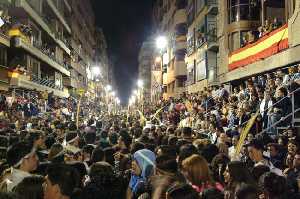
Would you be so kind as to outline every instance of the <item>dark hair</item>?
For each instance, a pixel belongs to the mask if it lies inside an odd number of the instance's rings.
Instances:
[[[82,195],[83,195],[85,199],[97,199],[100,195],[102,199],[103,198],[117,199],[122,198],[125,196],[125,189],[122,189],[122,188],[120,180],[118,180],[114,174],[113,169],[111,165],[105,162],[97,162],[91,166],[90,173],[90,182],[87,183],[83,190]]]
[[[0,192],[0,199],[19,199],[15,193],[9,192],[11,193]]]
[[[84,139],[87,145],[88,144],[94,144],[96,140],[96,133],[94,132],[88,132],[90,133],[85,133],[84,135]]]
[[[145,145],[143,143],[139,142],[134,142],[132,145],[130,152],[132,154],[133,154],[137,151],[145,148]]]
[[[178,138],[174,136],[170,136],[168,139],[168,145],[171,146],[176,146],[176,144],[178,140]]]
[[[103,161],[104,157],[104,151],[101,149],[103,148],[97,147],[93,150],[91,157],[91,163],[95,163],[98,162]]]
[[[253,178],[252,177],[250,172],[244,163],[240,161],[233,161],[228,163],[228,168],[230,176],[232,182],[239,183],[246,183],[253,184],[254,182]]]
[[[156,151],[161,150],[162,154],[160,155],[166,155],[174,157],[176,157],[176,151],[171,146],[165,145],[161,145],[157,147],[156,150]]]
[[[156,168],[164,172],[166,172],[174,174],[178,171],[178,167],[177,162],[175,157],[166,155],[161,155],[156,158]]]
[[[53,185],[57,184],[58,185],[60,189],[62,194],[71,197],[76,190],[79,186],[80,182],[79,181],[80,178],[78,173],[75,169],[70,166],[63,164],[54,164],[49,166],[47,170],[47,175],[49,180]]]
[[[197,149],[194,145],[190,144],[186,144],[182,146],[181,145],[179,152],[178,161],[179,167],[181,167],[182,161],[187,158],[194,154],[198,154],[198,150]]]
[[[264,173],[266,173],[270,171],[270,170],[269,166],[263,165],[258,165],[254,167],[252,171],[252,174],[254,178],[256,181],[257,183],[259,179]]]
[[[32,151],[33,147],[33,145],[27,142],[23,142],[23,141],[15,144],[8,148],[7,153],[7,162],[9,165],[10,166],[14,166],[16,164],[23,158]]]
[[[89,144],[85,146],[84,146],[82,150],[84,152],[90,154],[90,156],[91,156],[94,149],[94,146]]]
[[[202,193],[200,198],[203,199],[224,199],[224,194],[219,190],[215,188],[208,188],[210,189],[205,189]]]
[[[103,150],[104,154],[104,157],[105,161],[112,165],[114,165],[114,158],[113,154],[114,156],[114,150],[110,147],[108,147]]]
[[[128,133],[127,131],[123,130],[121,130],[119,134],[119,135],[121,138],[121,139],[124,143],[127,148],[129,148],[132,141],[132,139]]]
[[[222,153],[217,155],[212,159],[211,166],[211,170],[215,181],[224,183],[224,176],[223,174],[225,170],[227,165],[230,161],[230,160],[226,154]],[[220,167],[221,165],[221,169]]]
[[[27,141],[31,144],[33,145],[35,141],[36,141],[42,136],[44,136],[43,133],[39,132],[30,132],[27,137]]]
[[[186,136],[191,137],[192,135],[192,129],[189,127],[184,127],[182,130],[183,137],[184,136]]]
[[[259,198],[258,190],[257,187],[251,184],[246,184],[242,183],[240,187],[239,186],[235,193],[235,198],[238,199],[255,199]]]
[[[276,174],[272,172],[267,172],[260,177],[259,181],[259,185],[261,189],[269,195],[269,198],[282,198],[286,193],[287,188],[287,184],[285,179],[283,176],[279,176]]]
[[[213,144],[209,144],[203,148],[200,153],[207,161],[209,164],[215,156],[219,153],[219,150],[217,146]]]
[[[18,198],[19,199],[43,199],[43,189],[44,177],[40,176],[30,176],[25,178],[14,188],[14,192],[17,194]]]
[[[172,185],[168,188],[168,189],[166,193],[170,199],[198,199],[200,198],[198,192],[194,189],[188,184],[182,183],[178,184],[176,183]]]

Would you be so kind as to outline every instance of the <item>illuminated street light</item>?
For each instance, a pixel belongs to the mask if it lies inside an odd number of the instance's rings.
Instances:
[[[136,97],[138,94],[138,90],[134,90],[133,93]]]
[[[105,89],[106,91],[110,91],[112,89],[111,85],[107,85]]]
[[[101,73],[100,67],[96,66],[94,67],[92,67],[92,71],[91,71],[93,76],[96,77],[94,76],[99,76]]]
[[[111,94],[114,98],[116,94],[115,91],[112,91]]]
[[[143,87],[143,80],[139,79],[137,82],[138,87],[141,88]]]
[[[168,43],[167,38],[164,36],[159,36],[156,40],[156,44],[157,48],[161,50],[166,48]]]

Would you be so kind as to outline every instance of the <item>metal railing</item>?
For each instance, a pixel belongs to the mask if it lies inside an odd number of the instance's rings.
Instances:
[[[57,86],[55,85],[55,81],[53,80],[51,80],[47,78],[41,78],[34,74],[31,74],[31,81],[47,87],[60,90],[63,90],[62,86]]]

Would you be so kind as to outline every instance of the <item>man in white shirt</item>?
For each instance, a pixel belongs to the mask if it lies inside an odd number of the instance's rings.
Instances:
[[[236,155],[235,152],[236,154],[236,147],[238,143],[239,137],[240,136],[235,135],[237,136],[233,136],[232,141],[232,145],[233,146],[229,147],[229,157],[231,161],[239,161],[242,155],[240,153]]]

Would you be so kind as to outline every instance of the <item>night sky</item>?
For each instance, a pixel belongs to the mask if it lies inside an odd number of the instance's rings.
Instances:
[[[152,10],[154,0],[91,0],[95,12],[96,20],[96,25],[102,28],[104,32],[108,45],[108,54],[111,61],[112,59],[114,66],[114,72],[117,85],[118,94],[121,99],[122,103],[127,103],[128,99],[129,98],[133,87],[136,83],[138,72],[138,55],[142,42],[151,34]]]

